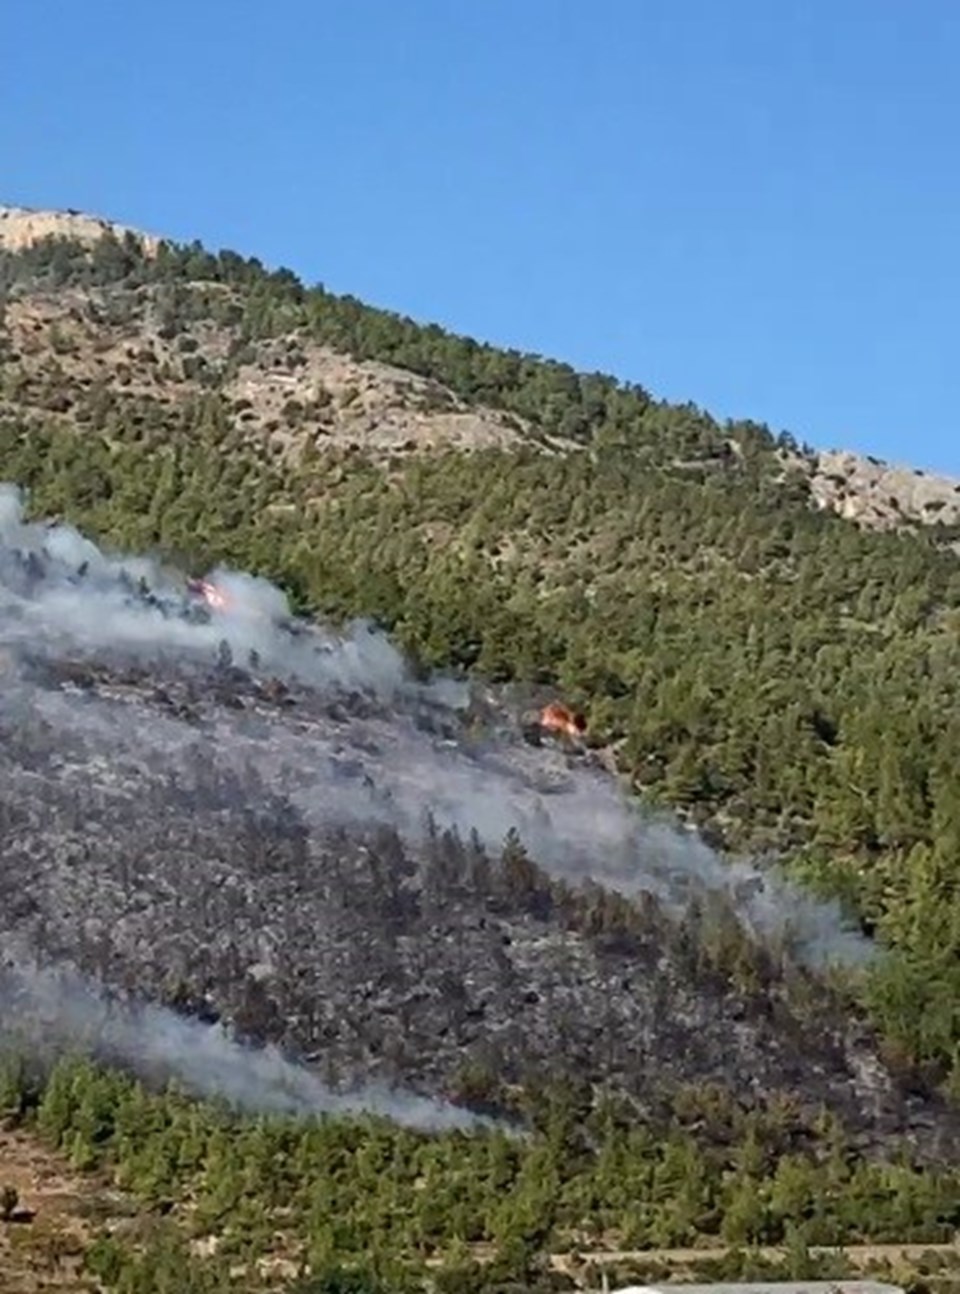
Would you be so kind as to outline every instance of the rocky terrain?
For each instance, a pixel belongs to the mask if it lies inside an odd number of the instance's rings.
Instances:
[[[31,246],[46,238],[64,238],[90,245],[95,244],[108,232],[118,239],[128,236],[137,240],[148,255],[155,255],[160,242],[156,236],[133,230],[114,221],[73,210],[60,211],[40,210],[15,206],[0,206],[0,247],[15,251]]]
[[[6,310],[7,346],[19,362],[16,376],[8,378],[6,407],[19,413],[64,414],[91,428],[96,422],[96,395],[108,384],[164,416],[217,384],[244,431],[284,454],[337,439],[348,447],[385,452],[405,452],[447,446],[464,450],[518,444],[519,434],[500,413],[471,410],[447,390],[415,375],[375,362],[358,362],[312,343],[296,332],[256,343],[241,343],[238,329],[200,319],[172,336],[164,324],[163,292],[145,289],[134,295],[135,318],[120,319],[110,311],[111,292],[69,290],[12,300]],[[212,298],[229,296],[211,289]]]
[[[817,454],[810,470],[811,489],[818,504],[862,525],[890,529],[913,523],[954,525],[960,517],[960,480],[886,463],[871,457],[835,450]]]
[[[379,453],[398,453],[442,447],[465,449],[504,448],[521,442],[522,424],[496,411],[470,407],[440,384],[383,363],[358,361],[313,342],[299,329],[262,339],[251,338],[241,326],[242,311],[234,292],[217,284],[200,284],[177,293],[161,285],[132,292],[73,287],[11,294],[3,316],[6,371],[0,413],[65,416],[82,429],[95,430],[103,417],[102,395],[107,388],[140,406],[139,416],[161,418],[216,388],[246,434],[281,454],[295,453],[310,443],[322,449],[332,443]],[[94,245],[109,227],[119,242],[126,231],[98,221],[0,208],[0,248],[20,249],[44,238],[61,237]],[[155,255],[156,243],[148,243],[147,252]]]
[[[387,456],[447,448],[470,450],[532,444],[544,452],[576,452],[583,447],[561,436],[534,436],[522,418],[465,401],[440,383],[388,364],[360,360],[312,341],[303,329],[273,330],[270,338],[256,339],[241,323],[242,311],[235,292],[218,284],[197,282],[175,294],[160,286],[127,293],[90,287],[13,293],[6,306],[4,346],[8,361],[0,412],[62,416],[83,429],[96,429],[104,414],[103,395],[107,389],[140,403],[138,418],[160,417],[216,388],[245,432],[278,455],[299,457],[308,446],[323,450],[333,445]],[[952,528],[960,519],[960,481],[840,450],[788,450],[781,455],[792,479],[806,481],[813,506],[831,510],[861,526],[883,529],[936,525]],[[18,251],[55,237],[92,249],[109,234],[119,247],[129,238],[149,257],[156,257],[163,240],[83,213],[0,207],[0,249]]]

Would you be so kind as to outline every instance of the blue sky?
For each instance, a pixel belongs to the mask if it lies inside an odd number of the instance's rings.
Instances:
[[[462,332],[640,381],[658,396],[694,401],[719,416],[749,416],[822,447],[846,446],[960,475],[960,333],[960,4],[950,0],[461,0],[171,0],[162,5],[30,0],[4,14],[6,54],[0,86],[0,202],[86,209],[184,240],[195,238],[291,267],[306,279]]]

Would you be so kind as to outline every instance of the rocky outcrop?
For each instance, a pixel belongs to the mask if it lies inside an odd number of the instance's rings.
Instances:
[[[873,457],[835,450],[816,454],[810,474],[811,492],[819,507],[831,509],[859,525],[884,529],[898,528],[906,524],[956,524],[960,518],[960,479],[941,476],[902,466],[891,465]]]
[[[149,255],[155,255],[162,239],[102,218],[71,210],[59,211],[37,210],[14,206],[0,206],[0,247],[15,251],[31,246],[48,237],[62,237],[85,244],[93,244],[109,232],[119,239],[129,234],[133,235]]]

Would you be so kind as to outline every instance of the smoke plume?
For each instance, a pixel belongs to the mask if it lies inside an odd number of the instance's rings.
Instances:
[[[552,749],[526,746],[508,716],[478,732],[467,724],[471,692],[459,679],[416,680],[386,636],[359,622],[342,634],[292,621],[284,593],[261,578],[220,568],[199,589],[151,558],[107,554],[70,526],[27,522],[20,491],[0,485],[0,733],[27,736],[39,724],[55,736],[59,753],[58,792],[84,804],[96,776],[117,784],[125,774],[138,778],[145,794],[171,795],[201,767],[246,809],[271,794],[294,806],[307,831],[383,822],[419,842],[427,813],[441,827],[476,833],[494,851],[514,828],[540,865],[576,885],[590,879],[627,895],[654,894],[667,913],[682,914],[693,899],[720,894],[754,936],[784,944],[810,965],[858,965],[873,954],[872,944],[844,923],[839,908],[802,893],[772,868],[722,857],[667,817],[641,813],[608,774]],[[369,1109],[420,1126],[467,1126],[470,1117],[419,1098],[369,1090],[342,1097],[272,1051],[247,1051],[216,1030],[148,1005],[107,1009],[98,992],[72,972],[32,967],[22,958],[15,967],[18,997],[50,1021],[49,1037],[69,1042],[90,1027],[131,1063],[163,1066],[200,1092],[227,1096],[249,1107],[308,1111]],[[108,671],[97,687],[72,683],[62,670],[79,662]],[[10,765],[10,777],[31,775]]]
[[[256,660],[258,670],[315,687],[365,688],[386,701],[400,695],[425,694],[453,708],[467,703],[467,687],[447,678],[425,689],[413,681],[402,657],[386,638],[364,623],[355,623],[345,635],[330,635],[317,628],[296,635],[278,631],[290,622],[289,604],[283,592],[260,577],[220,568],[209,581],[223,596],[223,606],[194,606],[195,615],[184,615],[187,586],[183,577],[150,558],[110,556],[69,525],[28,522],[24,520],[24,496],[16,486],[3,483],[0,487],[0,614],[2,641],[9,646],[42,643],[46,653],[84,653],[93,658],[121,654],[144,661],[185,658],[203,662],[228,649],[231,659],[242,666]]]
[[[36,1058],[51,1060],[64,1053],[79,1053],[120,1064],[148,1080],[163,1082],[175,1079],[182,1088],[197,1096],[222,1100],[242,1111],[313,1117],[323,1115],[374,1115],[422,1131],[472,1131],[499,1126],[493,1121],[444,1102],[369,1084],[341,1094],[326,1086],[305,1068],[290,1063],[271,1045],[257,1050],[234,1042],[221,1026],[188,1019],[162,1007],[109,996],[69,966],[42,967],[21,952],[0,971],[0,1042],[23,1049]]]

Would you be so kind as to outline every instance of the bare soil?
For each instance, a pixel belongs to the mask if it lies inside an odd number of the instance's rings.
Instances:
[[[0,1190],[9,1185],[18,1192],[18,1205],[11,1218],[0,1223],[0,1294],[32,1294],[36,1291],[59,1291],[71,1294],[97,1290],[97,1283],[82,1273],[82,1257],[96,1225],[89,1219],[97,1196],[103,1196],[103,1185],[93,1178],[73,1173],[62,1157],[46,1149],[39,1141],[24,1132],[4,1130],[0,1131]]]

